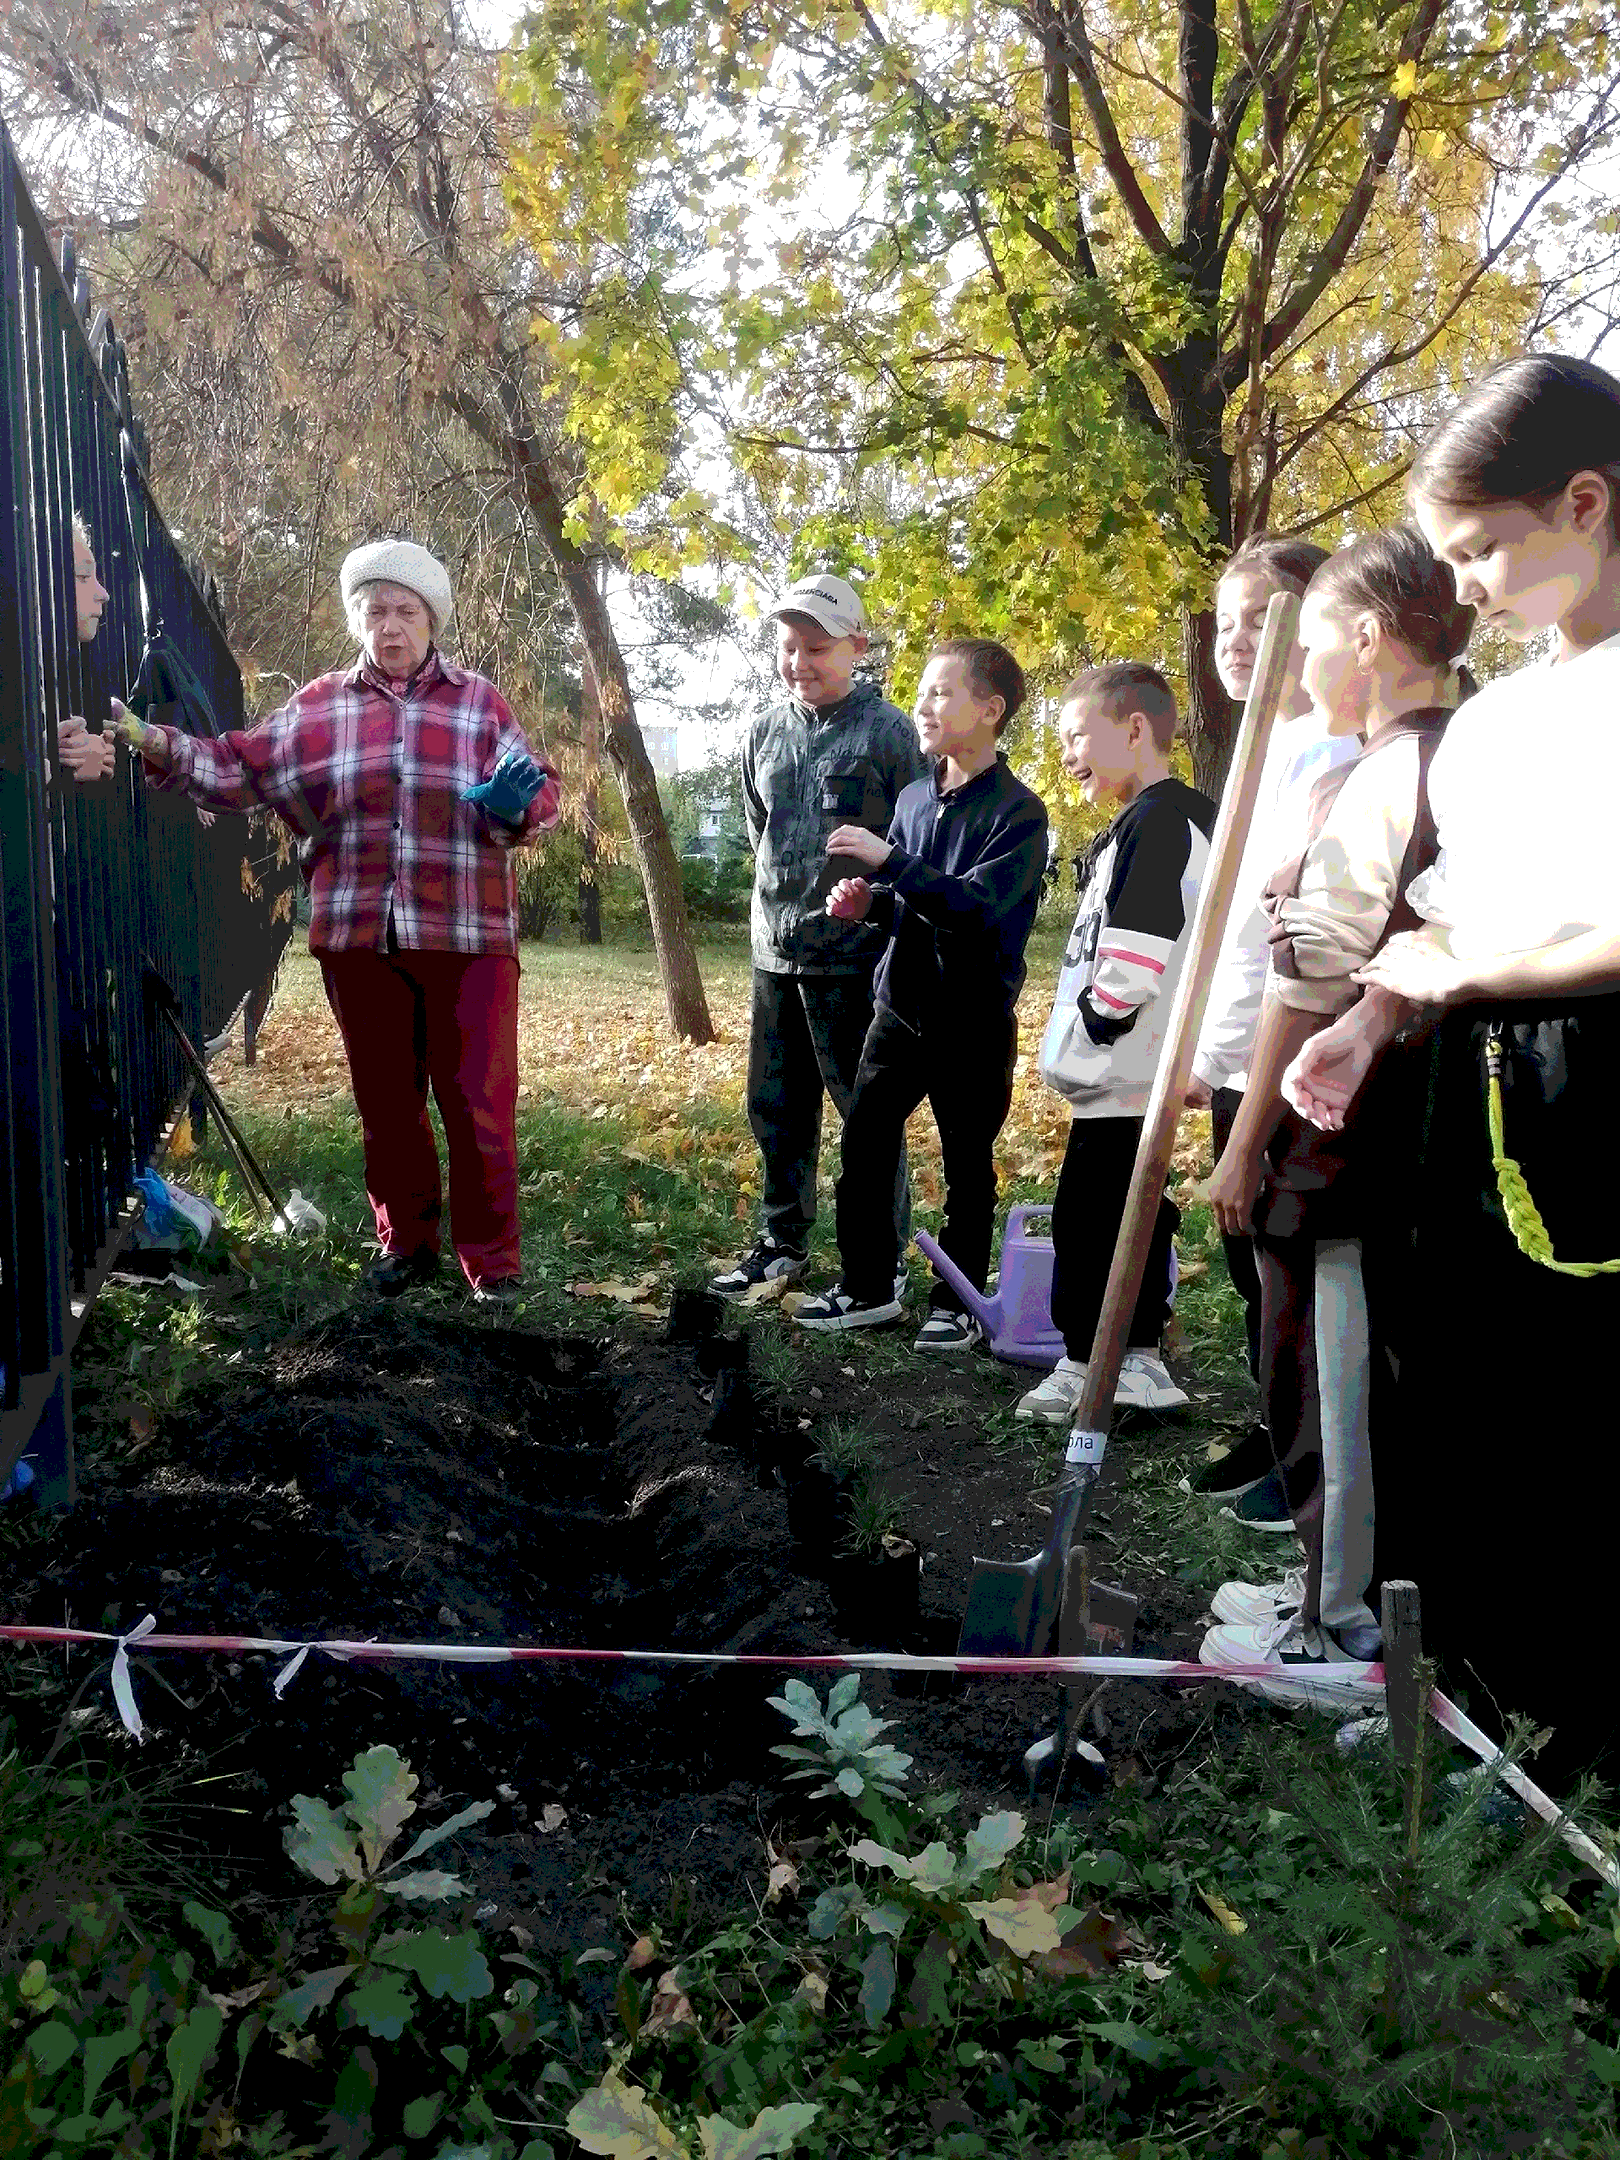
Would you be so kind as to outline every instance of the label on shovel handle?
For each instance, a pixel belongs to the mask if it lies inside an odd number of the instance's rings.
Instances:
[[[1104,1432],[1092,1431],[1076,1428],[1071,1432],[1065,1454],[1066,1466],[1087,1465],[1100,1468],[1105,1456],[1108,1435]]]

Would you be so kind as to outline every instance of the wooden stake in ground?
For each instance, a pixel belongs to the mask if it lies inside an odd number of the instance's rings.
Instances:
[[[1386,1705],[1392,1750],[1396,1763],[1410,1855],[1416,1854],[1422,1818],[1429,1701],[1433,1685],[1433,1669],[1422,1653],[1421,1608],[1417,1585],[1409,1580],[1390,1580],[1382,1585],[1381,1610]]]

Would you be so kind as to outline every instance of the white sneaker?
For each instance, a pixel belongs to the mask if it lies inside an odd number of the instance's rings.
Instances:
[[[1087,1365],[1064,1356],[1039,1384],[1020,1398],[1015,1409],[1016,1418],[1059,1424],[1069,1424],[1085,1386],[1087,1374]]]
[[[1259,1625],[1284,1612],[1296,1613],[1303,1607],[1305,1568],[1300,1566],[1291,1569],[1278,1581],[1263,1585],[1240,1580],[1221,1584],[1211,1599],[1210,1608],[1217,1622],[1246,1626]]]
[[[1189,1396],[1175,1383],[1159,1355],[1151,1350],[1131,1349],[1125,1353],[1114,1399],[1116,1407],[1162,1412],[1184,1408],[1189,1404]]]
[[[1366,1660],[1353,1654],[1331,1629],[1302,1625],[1297,1612],[1289,1612],[1254,1626],[1220,1624],[1207,1631],[1199,1652],[1199,1662],[1208,1667],[1265,1665],[1277,1667],[1278,1681],[1243,1678],[1234,1683],[1255,1690],[1271,1701],[1287,1705],[1305,1705],[1342,1719],[1347,1708],[1354,1707],[1355,1697],[1341,1687],[1311,1687],[1307,1675],[1336,1665],[1367,1662],[1378,1655],[1374,1649]]]

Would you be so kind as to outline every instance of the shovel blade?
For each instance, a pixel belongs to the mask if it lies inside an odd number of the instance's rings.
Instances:
[[[1061,1594],[1062,1556],[1042,1553],[1020,1562],[975,1561],[958,1647],[958,1655],[974,1657],[1023,1657],[1043,1654],[1055,1618]]]
[[[1062,1599],[1063,1576],[1070,1545],[1085,1522],[1106,1449],[1107,1433],[1076,1430],[1069,1437],[1063,1476],[1055,1493],[1051,1531],[1043,1548],[1016,1563],[975,1559],[959,1642],[959,1656],[1029,1657],[1046,1655]]]

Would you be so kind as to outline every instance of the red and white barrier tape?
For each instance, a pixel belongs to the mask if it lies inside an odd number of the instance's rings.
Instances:
[[[0,1625],[0,1641],[44,1645],[113,1645],[112,1691],[122,1722],[138,1741],[144,1734],[130,1676],[128,1649],[219,1654],[265,1653],[287,1659],[271,1684],[278,1699],[314,1651],[344,1662],[425,1660],[468,1665],[516,1663],[608,1663],[681,1667],[748,1667],[803,1670],[873,1670],[989,1677],[1080,1676],[1153,1679],[1189,1683],[1287,1680],[1275,1664],[1208,1666],[1192,1661],[1104,1655],[986,1658],[873,1651],[786,1655],[499,1645],[406,1643],[158,1633],[151,1614],[124,1634],[64,1627]],[[1523,1802],[1555,1827],[1568,1848],[1612,1886],[1620,1889],[1620,1867],[1566,1817],[1561,1809],[1514,1764],[1503,1760],[1497,1745],[1436,1688],[1429,1707],[1438,1724],[1490,1766]],[[1380,1662],[1311,1667],[1308,1682],[1311,1693],[1343,1694],[1346,1709],[1383,1701],[1385,1672]]]

